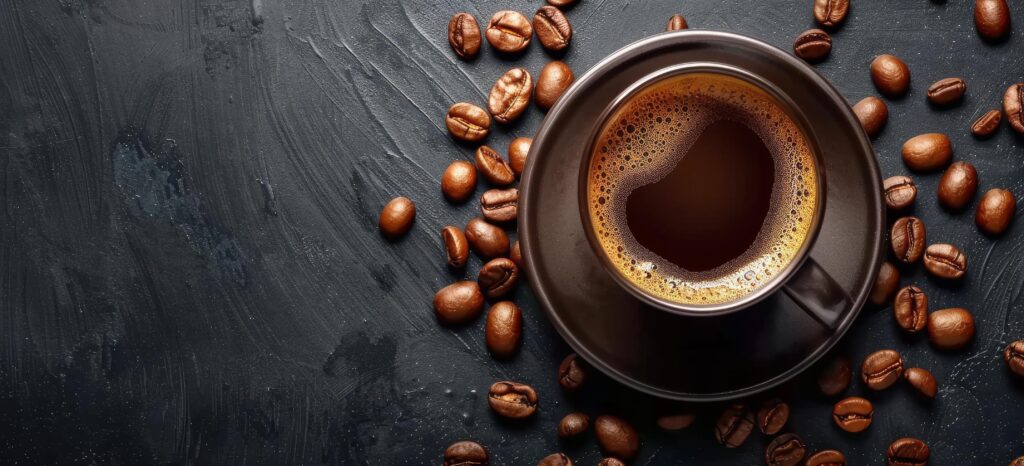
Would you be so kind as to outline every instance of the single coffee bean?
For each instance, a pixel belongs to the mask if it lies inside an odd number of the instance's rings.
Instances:
[[[927,133],[912,138],[905,142],[902,148],[902,157],[906,165],[911,169],[917,171],[932,171],[942,168],[950,162],[953,152],[951,143],[946,135],[939,133]]]
[[[559,51],[563,50],[569,46],[573,33],[571,25],[565,15],[557,8],[553,6],[543,6],[536,13],[533,19],[533,28],[542,46],[546,49],[554,51]]]
[[[836,403],[833,408],[832,416],[836,425],[846,432],[857,433],[866,430],[872,422],[873,418],[873,405],[869,400],[859,397],[848,397]]]
[[[984,39],[988,41],[998,41],[1003,39],[1009,34],[1011,26],[1011,15],[1006,0],[976,0],[974,8],[974,19],[977,32]]]
[[[949,105],[961,101],[966,91],[966,84],[964,80],[960,78],[954,77],[942,79],[932,84],[927,91],[927,98],[933,104],[941,106]]]
[[[475,156],[476,167],[487,181],[492,185],[501,186],[506,186],[512,184],[515,179],[514,173],[509,165],[501,156],[501,155],[488,146],[482,146],[477,149]]]
[[[668,415],[657,418],[656,423],[661,429],[672,431],[681,430],[689,427],[695,419],[695,415],[691,413],[683,413],[685,414]]]
[[[1009,369],[1015,374],[1024,377],[1024,340],[1019,340],[1009,344],[1004,351],[1004,358]]]
[[[670,17],[666,27],[666,31],[673,31],[684,30],[688,28],[688,25],[683,15],[679,14],[675,14]]]
[[[927,323],[928,300],[924,292],[917,286],[911,285],[901,289],[897,294],[895,298],[893,308],[895,320],[900,327],[904,330],[911,333],[917,333],[924,329]]]
[[[975,219],[977,225],[982,232],[991,235],[1001,235],[1010,225],[1015,215],[1016,205],[1016,200],[1014,195],[1010,191],[1003,189],[991,189],[983,195],[977,207]]]
[[[797,37],[794,42],[794,54],[805,61],[813,62],[818,61],[828,56],[832,48],[832,37],[826,32],[819,29],[812,29],[804,32]]]
[[[1004,94],[1003,103],[1003,111],[1011,127],[1018,133],[1024,133],[1024,82],[1010,85]]]
[[[573,462],[566,455],[562,453],[554,453],[547,456],[540,461],[537,466],[572,466]]]
[[[962,308],[949,308],[933,312],[929,315],[928,330],[929,340],[935,347],[945,350],[956,350],[964,347],[973,340],[975,333],[975,321],[970,311]]]
[[[460,281],[447,286],[438,291],[435,295],[433,304],[437,319],[444,324],[451,325],[457,325],[464,324],[477,318],[483,309],[484,297],[477,283],[469,281]]]
[[[512,419],[521,419],[529,417],[536,412],[538,404],[538,398],[533,388],[528,385],[509,381],[501,381],[493,384],[490,388],[488,398],[490,408],[500,416]]]
[[[805,466],[847,466],[847,461],[845,455],[836,450],[825,450],[816,453],[807,459]]]
[[[518,137],[510,143],[508,151],[508,158],[509,164],[515,175],[520,176],[524,172],[529,151],[532,144],[532,139],[525,137]]]
[[[851,361],[847,356],[841,355],[835,357],[824,364],[821,368],[817,378],[817,382],[823,394],[827,396],[834,396],[840,394],[848,388],[852,377]]]
[[[929,448],[923,441],[913,438],[902,438],[895,441],[888,447],[886,455],[889,466],[923,466],[927,464],[930,454]]]
[[[499,298],[509,293],[515,286],[518,282],[519,273],[517,267],[514,262],[506,258],[497,258],[491,260],[482,266],[478,275],[478,282],[485,295],[489,298]]]
[[[898,269],[890,262],[886,261],[881,266],[868,300],[877,306],[881,306],[891,302],[899,286],[900,276]]]
[[[441,184],[442,193],[450,202],[459,203],[466,201],[472,195],[475,190],[477,182],[477,171],[473,164],[463,160],[458,160],[450,164],[445,171],[442,177]]]
[[[606,455],[615,457],[627,461],[635,457],[640,447],[640,439],[638,433],[632,425],[623,419],[609,415],[601,415],[595,420],[594,427],[595,433],[600,450]]]
[[[564,8],[573,6],[577,0],[547,0],[547,3],[553,6]]]
[[[540,108],[547,110],[554,106],[563,93],[570,87],[574,80],[574,75],[571,69],[564,62],[558,61],[552,61],[543,67],[537,82],[535,94],[535,100]]]
[[[880,350],[869,355],[864,361],[861,368],[862,381],[870,388],[874,390],[882,390],[887,388],[894,384],[902,374],[904,366],[903,360],[900,354],[893,350]]]
[[[910,87],[910,68],[899,58],[889,54],[877,56],[870,65],[871,77],[873,82],[878,90],[883,94],[891,98],[898,98],[904,95]]]
[[[515,188],[501,190],[497,189],[492,189],[485,192],[480,198],[481,212],[484,218],[491,222],[510,222],[517,218],[519,191]]]
[[[479,141],[487,137],[490,127],[490,116],[481,108],[472,104],[464,102],[460,102],[451,106],[445,118],[446,127],[453,138],[463,141],[472,142]]]
[[[443,466],[485,466],[489,465],[489,456],[487,451],[483,446],[476,442],[466,440],[454,443],[445,450]]]
[[[884,196],[887,208],[893,211],[903,210],[909,207],[914,203],[917,193],[917,188],[915,183],[910,177],[904,176],[895,176],[885,179],[883,183],[884,191]]]
[[[522,336],[522,314],[520,310],[513,302],[503,301],[493,304],[488,313],[485,329],[485,343],[491,354],[499,358],[508,358],[513,356],[518,352]]]
[[[756,415],[757,425],[761,432],[767,435],[773,435],[779,432],[784,426],[789,419],[790,409],[789,405],[779,399],[775,398],[764,402],[760,407]]]
[[[926,237],[926,232],[923,221],[915,217],[902,217],[895,222],[891,228],[890,235],[892,250],[898,260],[905,263],[915,263],[920,259],[925,249]]]
[[[572,353],[563,360],[560,365],[558,371],[558,381],[561,387],[567,391],[573,391],[577,390],[583,385],[586,380],[586,370],[584,364],[576,353]]]
[[[997,109],[991,109],[972,123],[971,129],[972,134],[980,138],[988,137],[995,133],[998,128],[1002,118],[1002,112]]]
[[[929,398],[935,398],[937,391],[937,382],[933,375],[927,370],[919,368],[907,368],[903,375],[906,380],[921,394]]]
[[[931,244],[926,250],[924,256],[924,265],[927,271],[934,276],[941,278],[954,280],[962,278],[965,274],[967,269],[967,263],[966,256],[956,247],[951,244]]]
[[[806,446],[797,434],[788,433],[779,436],[770,442],[765,451],[765,460],[767,465],[772,466],[795,466],[800,465],[806,454]]]
[[[462,269],[467,265],[469,254],[469,248],[468,241],[462,230],[454,226],[446,226],[441,233],[446,252],[447,260],[447,264],[454,269]]]
[[[379,230],[385,237],[391,240],[396,240],[403,236],[411,229],[415,219],[416,211],[415,203],[406,197],[397,197],[389,202],[382,210],[379,219]]]
[[[524,263],[522,257],[519,242],[517,239],[511,248],[509,257],[517,266],[522,272]]]
[[[464,231],[470,246],[474,251],[484,259],[489,259],[507,256],[509,251],[509,240],[504,230],[485,221],[479,218],[474,218],[468,222]]]
[[[524,50],[530,43],[534,31],[529,20],[519,12],[507,10],[503,10],[494,14],[489,21],[485,34],[487,41],[497,50],[507,53],[515,53]]]
[[[870,139],[876,137],[885,125],[888,118],[888,108],[884,101],[874,96],[870,96],[863,99],[853,106],[853,110]]]
[[[754,428],[754,417],[744,404],[734,404],[725,409],[716,422],[715,431],[715,435],[718,442],[728,448],[736,448],[743,444]]]
[[[627,466],[624,462],[616,458],[610,457],[608,458],[603,458],[598,464],[598,466]]]
[[[1024,456],[1020,456],[1012,461],[1009,465],[1010,466],[1024,466]]]
[[[850,4],[850,0],[815,0],[813,10],[815,20],[824,27],[833,27],[843,22],[849,9]]]
[[[975,167],[968,162],[958,161],[953,163],[947,168],[940,181],[938,191],[939,202],[948,209],[955,211],[960,211],[967,207],[973,199],[976,193],[978,185],[978,176]]]
[[[479,52],[481,45],[481,33],[479,25],[475,17],[468,13],[462,12],[453,16],[448,25],[448,40],[451,47],[456,54],[461,58],[470,59],[474,58]]]
[[[588,415],[577,412],[566,415],[560,422],[558,428],[558,436],[562,438],[570,438],[578,436],[585,432],[589,426],[590,420]]]
[[[518,118],[527,108],[533,92],[533,78],[525,68],[514,68],[504,73],[496,82],[489,93],[488,108],[494,119],[500,123],[508,123]]]

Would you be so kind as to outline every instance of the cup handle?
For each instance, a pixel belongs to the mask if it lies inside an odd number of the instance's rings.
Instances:
[[[846,291],[812,258],[808,257],[803,265],[796,273],[784,286],[784,292],[813,318],[829,329],[834,329],[845,312],[851,308],[852,300]]]

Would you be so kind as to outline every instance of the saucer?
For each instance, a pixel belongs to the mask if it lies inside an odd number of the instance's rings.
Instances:
[[[844,98],[809,66],[789,54],[760,41],[733,34],[707,31],[683,31],[663,34],[629,45],[608,57],[579,79],[550,111],[534,140],[520,189],[519,234],[529,280],[538,299],[558,332],[581,357],[614,379],[632,388],[665,398],[692,401],[710,401],[744,397],[776,386],[803,372],[835,345],[850,327],[865,302],[882,259],[884,220],[881,179],[872,147]],[[626,88],[658,69],[689,62],[717,62],[739,67],[765,78],[784,91],[805,114],[822,153],[827,190],[823,225],[809,255],[849,294],[852,303],[832,329],[819,323],[779,291],[750,308],[721,316],[695,317],[676,315],[646,305],[618,286],[588,243],[579,209],[579,168],[591,136],[605,108]]]

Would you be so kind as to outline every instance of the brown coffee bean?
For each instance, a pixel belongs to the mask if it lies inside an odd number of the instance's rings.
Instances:
[[[902,374],[904,366],[903,360],[900,354],[893,350],[880,350],[869,355],[864,361],[861,368],[862,381],[870,388],[874,390],[882,390],[887,388],[894,384]]]
[[[853,110],[870,139],[876,137],[885,125],[888,118],[888,108],[884,101],[874,96],[870,96],[863,99],[853,106]]]
[[[519,273],[518,268],[512,260],[505,258],[497,258],[491,260],[482,266],[478,275],[478,282],[485,295],[489,298],[498,298],[504,296],[510,292],[518,282]]]
[[[940,133],[927,133],[912,138],[905,142],[902,148],[902,157],[906,165],[911,169],[917,171],[934,171],[946,166],[951,160],[953,152],[952,146],[948,137]]]
[[[456,203],[460,203],[469,199],[475,190],[477,182],[477,171],[473,164],[463,160],[458,160],[450,164],[446,169],[442,177],[441,184],[442,193],[447,200]]]
[[[683,413],[685,414],[668,415],[657,418],[656,423],[661,429],[672,431],[681,430],[689,427],[695,419],[695,415],[691,413]]]
[[[487,222],[479,218],[473,218],[467,224],[465,230],[465,234],[471,248],[480,256],[484,259],[490,259],[500,257],[507,257],[509,250],[509,240],[506,234],[502,229]]]
[[[454,269],[462,269],[467,265],[469,254],[469,246],[465,235],[462,230],[454,226],[446,226],[441,233],[446,252],[447,264]]]
[[[488,108],[494,119],[500,123],[508,123],[518,118],[528,107],[533,91],[533,78],[525,68],[514,68],[504,73],[496,82],[489,93]]]
[[[765,460],[767,465],[772,466],[796,466],[800,464],[806,454],[806,446],[798,435],[788,433],[779,436],[770,442],[765,451]]]
[[[927,464],[930,454],[929,448],[923,441],[913,438],[902,438],[895,441],[888,447],[886,455],[889,466],[923,466]]]
[[[767,435],[773,435],[779,432],[784,426],[789,419],[790,411],[789,405],[779,399],[775,398],[764,402],[760,407],[756,415],[757,425],[761,432]]]
[[[927,370],[919,368],[907,368],[903,375],[906,380],[921,394],[929,398],[935,398],[937,391],[937,382],[933,375]]]
[[[517,218],[519,191],[515,188],[501,190],[497,189],[492,189],[485,192],[480,199],[481,213],[486,220],[497,223],[514,221]]]
[[[379,219],[379,230],[385,237],[391,240],[396,240],[405,235],[412,228],[416,214],[416,208],[414,202],[405,197],[397,197],[389,202],[382,210]]]
[[[525,169],[527,159],[532,142],[532,138],[522,137],[518,137],[511,142],[508,149],[508,159],[510,167],[517,176],[521,176]]]
[[[897,294],[894,300],[893,310],[895,319],[898,325],[905,331],[912,333],[917,333],[924,329],[927,323],[928,300],[924,292],[917,286],[911,285],[901,289]]]
[[[536,412],[538,404],[538,397],[533,388],[528,385],[509,381],[501,381],[493,384],[490,388],[488,396],[488,402],[491,409],[500,416],[512,419],[521,419],[529,417]]]
[[[961,161],[953,162],[946,170],[939,183],[938,194],[939,203],[948,209],[955,211],[960,211],[967,207],[973,199],[976,193],[978,185],[978,177],[976,169],[972,164]]]
[[[489,21],[485,34],[487,41],[497,50],[507,53],[515,53],[524,50],[530,43],[534,31],[529,20],[519,12],[507,10],[503,10],[494,14]]]
[[[960,78],[954,77],[952,78],[944,78],[932,84],[927,91],[927,98],[933,104],[941,106],[946,106],[961,101],[966,91],[966,84],[964,80]]]
[[[1016,375],[1024,377],[1024,340],[1019,340],[1009,344],[1004,351],[1004,359],[1009,369]]]
[[[479,141],[487,137],[490,127],[490,116],[481,108],[475,105],[464,102],[460,102],[451,106],[445,118],[446,127],[453,138],[463,141],[472,142]]]
[[[898,269],[888,261],[882,263],[871,292],[869,296],[869,301],[877,306],[881,306],[890,302],[895,294],[899,286],[900,276]]]
[[[736,448],[743,444],[754,428],[754,417],[744,404],[734,404],[725,409],[716,422],[715,431],[715,435],[718,442],[728,448]]]
[[[573,34],[573,30],[570,23],[564,14],[557,8],[553,6],[543,6],[536,13],[533,19],[533,28],[541,45],[546,49],[554,51],[559,51],[563,50],[569,46]]]
[[[849,9],[850,4],[850,0],[815,0],[813,10],[815,20],[824,27],[833,27],[843,22]]]
[[[561,387],[567,391],[573,391],[577,390],[583,385],[586,380],[586,369],[584,364],[576,353],[572,353],[563,360],[560,365],[558,371],[558,381]]]
[[[522,257],[520,247],[518,239],[513,245],[510,252],[510,259],[523,271],[524,267],[524,263]]]
[[[537,466],[572,466],[573,462],[566,455],[562,453],[554,453],[547,456],[538,462]]]
[[[577,0],[547,0],[547,3],[553,6],[560,7],[560,8],[569,7],[573,6]]]
[[[904,176],[895,176],[885,179],[883,183],[884,191],[884,196],[887,208],[893,211],[903,210],[909,207],[914,203],[917,193],[917,188],[915,183],[910,177]]]
[[[479,52],[481,45],[481,33],[479,25],[475,17],[468,13],[462,12],[453,16],[448,25],[448,41],[453,51],[461,58],[470,59],[474,58]]]
[[[975,219],[977,225],[982,232],[991,235],[1001,235],[1010,225],[1015,215],[1016,205],[1016,200],[1014,195],[1010,191],[1003,189],[991,189],[983,195],[977,207]]]
[[[558,436],[562,438],[570,438],[578,436],[585,432],[589,426],[590,420],[588,415],[577,412],[566,415],[560,422],[558,428]]]
[[[435,295],[433,304],[437,319],[444,324],[451,325],[460,325],[476,319],[482,311],[484,303],[484,297],[477,283],[469,281],[460,281],[447,286],[438,291]]]
[[[807,459],[805,466],[847,466],[847,461],[845,455],[836,450],[825,450],[816,453]]]
[[[609,458],[603,458],[598,464],[598,466],[626,466],[626,464],[617,458]]]
[[[952,245],[939,243],[931,245],[926,249],[923,262],[927,271],[939,278],[954,280],[962,278],[965,274],[967,270],[967,263],[966,256],[956,247]]]
[[[627,461],[635,457],[640,447],[640,439],[638,433],[632,425],[623,419],[609,415],[601,415],[595,420],[594,427],[595,433],[600,450],[606,455],[615,457]]]
[[[514,356],[519,350],[522,334],[522,314],[520,310],[513,302],[503,301],[493,304],[488,312],[485,329],[485,343],[491,354],[499,358],[508,358]]]
[[[838,395],[847,389],[852,378],[851,360],[846,356],[841,355],[833,358],[823,365],[818,373],[817,382],[822,393],[828,396]]]
[[[832,416],[836,425],[846,432],[857,433],[866,430],[872,422],[873,418],[873,405],[869,400],[859,397],[848,397],[836,403],[833,408]]]
[[[1002,112],[997,109],[992,109],[987,112],[977,119],[971,126],[971,131],[974,136],[981,138],[988,137],[995,133],[998,128],[1002,118]]]
[[[683,15],[679,14],[675,14],[670,17],[666,27],[666,31],[673,31],[684,30],[688,28],[688,25]]]
[[[483,446],[476,442],[466,440],[454,443],[445,450],[443,466],[485,466],[489,465],[489,456],[487,451]]]
[[[1024,82],[1010,85],[1004,94],[1003,103],[1003,111],[1010,125],[1016,132],[1024,134]]]
[[[826,32],[819,29],[811,29],[804,32],[797,37],[794,42],[794,51],[795,55],[804,60],[810,62],[818,61],[828,56],[832,48],[832,37]]]
[[[506,186],[513,183],[515,179],[514,173],[509,165],[501,156],[501,155],[488,146],[482,146],[476,150],[475,159],[477,168],[483,176],[490,184],[498,186]]]
[[[998,41],[1003,39],[1009,34],[1011,26],[1011,15],[1006,0],[976,0],[974,8],[974,19],[977,32],[984,39],[988,41]]]
[[[535,100],[540,108],[547,110],[554,106],[563,93],[570,87],[574,80],[574,75],[571,69],[564,62],[558,61],[553,61],[545,65],[540,74],[537,82],[535,94]]]
[[[1024,456],[1020,456],[1012,461],[1009,465],[1010,466],[1024,466]]]
[[[877,89],[883,94],[890,98],[898,98],[904,95],[910,87],[910,68],[899,58],[889,54],[877,56],[870,65],[871,77]]]
[[[929,315],[928,330],[929,341],[936,347],[945,350],[955,350],[963,348],[973,340],[975,333],[975,321],[970,311],[962,308],[949,308],[933,312]]]
[[[895,222],[892,227],[890,233],[890,237],[892,250],[898,260],[905,263],[913,263],[918,261],[924,252],[926,240],[926,232],[923,221],[915,217],[902,217]]]

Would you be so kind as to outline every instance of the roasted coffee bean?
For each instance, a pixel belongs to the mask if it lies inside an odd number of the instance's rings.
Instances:
[[[484,259],[489,259],[507,256],[509,251],[509,240],[504,230],[485,221],[479,218],[474,218],[468,222],[464,231],[470,246],[476,253]]]
[[[594,427],[595,433],[600,450],[606,455],[615,457],[627,461],[635,457],[640,447],[640,439],[638,433],[632,425],[623,419],[609,415],[601,415],[595,420]]]
[[[733,404],[724,411],[717,420],[715,428],[715,435],[718,442],[728,448],[736,448],[743,444],[754,428],[754,417],[744,404]]]
[[[874,390],[882,390],[887,388],[894,384],[902,374],[904,367],[903,359],[899,353],[893,350],[880,350],[869,355],[864,361],[861,368],[862,381],[870,388]]]
[[[447,264],[454,269],[462,269],[467,265],[469,254],[469,248],[468,241],[462,230],[454,226],[446,226],[441,233],[446,252]]]
[[[438,291],[435,295],[433,304],[437,319],[441,322],[448,325],[457,325],[466,323],[475,319],[480,315],[484,304],[484,297],[477,283],[469,281],[460,281],[447,286]]]
[[[608,458],[603,458],[598,464],[598,466],[627,466],[624,462],[616,458],[610,457]]]
[[[965,274],[967,269],[967,261],[965,255],[956,247],[951,244],[932,244],[926,249],[923,262],[926,270],[934,276],[941,278],[954,280],[962,278]]]
[[[543,6],[536,13],[533,19],[533,28],[541,45],[546,49],[554,51],[559,51],[564,49],[569,46],[573,34],[573,30],[570,23],[564,14],[557,8],[553,6]]]
[[[911,169],[917,171],[934,171],[946,166],[951,160],[953,152],[952,146],[948,137],[940,133],[928,133],[913,137],[904,143],[902,150],[902,157],[906,165]]]
[[[917,193],[917,188],[915,183],[910,177],[904,176],[895,176],[885,179],[883,183],[884,191],[884,196],[887,208],[893,211],[903,210],[909,207],[914,203]]]
[[[900,276],[898,269],[888,261],[882,263],[868,300],[877,306],[881,306],[891,302],[899,286]]]
[[[590,420],[588,415],[577,412],[566,415],[560,422],[558,428],[558,436],[562,438],[570,438],[578,436],[586,431],[589,426]]]
[[[535,100],[540,108],[547,110],[554,106],[563,93],[569,88],[575,79],[572,70],[564,62],[558,61],[552,61],[543,67],[539,76],[536,87],[535,96]]]
[[[833,27],[843,22],[849,9],[850,4],[850,0],[815,0],[813,10],[815,20],[824,27]]]
[[[923,441],[913,438],[902,438],[895,441],[888,447],[886,455],[889,466],[923,466],[927,464],[930,454],[929,448]]]
[[[998,41],[1003,39],[1009,34],[1011,26],[1011,15],[1006,0],[976,0],[974,8],[974,19],[977,32],[984,39],[988,41]]]
[[[515,53],[524,50],[530,43],[533,32],[533,28],[529,20],[519,12],[507,10],[496,12],[490,19],[485,34],[487,41],[497,50],[507,53]]]
[[[460,102],[451,106],[445,118],[446,127],[453,138],[464,141],[472,142],[479,141],[487,137],[490,127],[490,116],[481,108],[475,105],[464,102]]]
[[[524,263],[522,257],[520,247],[518,239],[511,248],[509,257],[523,272],[523,268]]]
[[[572,466],[573,462],[566,455],[562,453],[554,453],[547,456],[538,462],[537,466]]]
[[[1020,456],[1012,461],[1009,465],[1010,466],[1024,466],[1024,456]]]
[[[924,252],[926,240],[926,232],[923,221],[915,217],[902,217],[895,222],[891,228],[890,235],[892,250],[898,260],[905,263],[913,263],[918,261]]]
[[[833,396],[843,392],[847,389],[852,378],[851,360],[848,357],[841,355],[835,357],[827,362],[821,368],[817,378],[817,382],[822,393],[828,396]]]
[[[798,36],[794,42],[794,54],[805,61],[813,62],[818,61],[828,56],[832,48],[832,37],[826,32],[819,29],[812,29],[806,31]]]
[[[1003,103],[1003,111],[1011,127],[1018,133],[1024,133],[1024,82],[1010,85],[1004,94]]]
[[[936,347],[945,350],[955,350],[963,348],[973,340],[975,333],[975,321],[970,311],[962,308],[949,308],[933,312],[929,315],[928,330],[929,341]]]
[[[870,96],[863,99],[853,106],[853,110],[870,139],[876,137],[885,125],[888,118],[888,108],[884,101],[874,96]]]
[[[498,298],[506,295],[515,287],[518,282],[519,275],[518,268],[512,260],[505,258],[497,258],[491,260],[482,266],[478,275],[478,282],[484,294],[489,298]]]
[[[910,84],[910,68],[900,59],[892,55],[885,54],[876,57],[870,65],[871,77],[877,89],[883,94],[891,98],[897,98],[903,96],[909,88]]]
[[[848,397],[836,403],[833,408],[832,416],[836,425],[846,432],[857,433],[866,430],[872,422],[873,418],[873,405],[869,400],[859,397]]]
[[[528,385],[509,381],[501,381],[493,384],[490,388],[488,396],[488,402],[492,410],[500,416],[512,419],[520,419],[529,417],[536,412],[538,404],[538,397],[533,388]]]
[[[379,230],[385,237],[391,240],[395,240],[403,236],[412,228],[416,214],[416,208],[414,202],[405,197],[397,197],[389,202],[382,210],[379,219]]]
[[[904,372],[903,376],[919,393],[929,398],[934,398],[937,393],[937,382],[933,375],[927,370],[919,368],[909,368]]]
[[[666,31],[673,31],[684,30],[688,28],[688,25],[683,15],[679,14],[675,14],[670,17],[666,27]]]
[[[518,137],[511,142],[508,149],[508,159],[510,167],[518,177],[524,172],[530,148],[532,144],[532,139],[525,137]]]
[[[805,466],[847,466],[847,461],[845,455],[836,450],[825,450],[816,453],[807,459]]]
[[[960,211],[967,207],[973,199],[976,193],[978,185],[978,176],[975,167],[968,162],[958,161],[953,163],[947,168],[940,181],[938,191],[938,198],[940,203],[949,210]]]
[[[792,433],[788,433],[779,436],[770,442],[765,451],[765,460],[767,465],[772,466],[796,466],[800,464],[806,454],[806,447],[800,437]]]
[[[481,212],[484,218],[491,222],[510,222],[517,218],[519,194],[519,190],[515,188],[501,190],[497,189],[492,189],[485,192],[480,199]]]
[[[924,292],[917,286],[911,285],[901,289],[897,294],[895,298],[893,308],[895,320],[900,327],[904,330],[911,333],[917,333],[924,329],[927,323],[928,300]]]
[[[689,427],[695,419],[695,415],[691,413],[683,413],[685,414],[668,415],[657,418],[656,423],[661,429],[672,431],[681,430]]]
[[[477,182],[477,171],[473,164],[463,160],[459,160],[451,163],[445,171],[442,177],[441,184],[442,193],[450,202],[460,203],[469,199],[475,190]]]
[[[964,80],[960,78],[954,77],[942,79],[932,84],[927,91],[927,98],[933,104],[943,106],[952,104],[961,101],[966,91],[966,84]]]
[[[1010,191],[1003,189],[991,189],[983,195],[977,207],[975,219],[977,225],[982,232],[991,235],[1001,235],[1010,225],[1015,215],[1016,205],[1016,200],[1014,195]]]
[[[586,381],[586,369],[583,362],[576,353],[572,353],[563,360],[560,365],[558,371],[558,382],[563,389],[569,391],[574,391],[579,389]]]
[[[448,27],[448,40],[451,47],[456,54],[461,58],[472,59],[478,54],[481,46],[481,33],[479,25],[475,17],[468,13],[462,12],[453,16],[450,21]]]
[[[988,137],[995,133],[998,128],[1002,118],[1002,112],[997,109],[992,109],[987,112],[977,119],[971,126],[971,130],[972,134],[980,138]]]
[[[502,158],[500,154],[487,146],[482,146],[476,150],[475,159],[477,168],[483,176],[490,184],[498,186],[506,186],[513,183],[515,179],[515,175],[508,163]]]
[[[518,352],[522,336],[522,314],[520,310],[513,302],[503,301],[493,304],[488,312],[485,329],[485,343],[492,355],[501,358],[508,358],[513,356]]]
[[[488,109],[498,123],[508,123],[518,118],[528,107],[533,91],[533,78],[525,68],[513,68],[501,76],[495,83],[490,92],[488,102]]]
[[[485,466],[489,465],[489,456],[487,451],[483,446],[476,442],[466,440],[454,443],[445,450],[443,466]]]
[[[765,401],[760,407],[756,415],[757,425],[761,432],[767,435],[773,435],[779,432],[788,420],[790,412],[790,408],[788,404],[776,398]]]
[[[1009,344],[1004,351],[1004,358],[1009,369],[1015,374],[1024,377],[1024,340],[1019,340]]]

